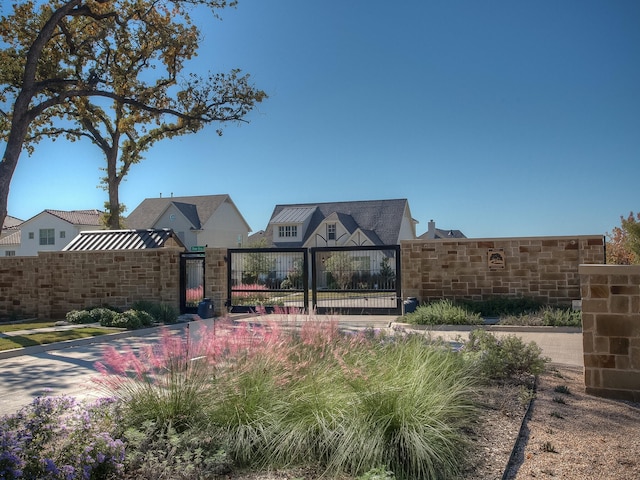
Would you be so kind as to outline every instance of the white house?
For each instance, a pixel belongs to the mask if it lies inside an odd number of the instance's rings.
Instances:
[[[246,245],[250,227],[231,199],[227,194],[215,195],[149,198],[140,203],[124,221],[126,227],[130,229],[160,229],[165,228],[172,229],[185,246],[191,250],[197,250],[203,247],[223,247],[234,248],[241,247]]]
[[[309,204],[276,205],[266,230],[262,235],[272,247],[303,247],[307,248],[318,247],[386,245],[398,245],[400,241],[416,239],[416,225],[418,221],[412,218],[408,200],[404,199],[340,202]]]
[[[41,251],[60,251],[83,230],[95,230],[102,227],[101,217],[103,213],[98,210],[76,210],[72,211],[44,210],[44,211],[14,227],[14,232],[0,238],[0,256],[36,256]]]
[[[382,200],[280,205],[275,207],[266,230],[258,232],[250,239],[255,242],[261,239],[267,246],[280,248],[349,247],[398,246],[402,240],[416,240],[416,221],[412,216],[407,199]],[[358,274],[377,275],[392,250],[359,250],[349,254],[352,264]],[[322,265],[331,257],[332,253],[322,253],[318,259]],[[287,270],[295,267],[291,264],[287,264],[286,259],[282,261],[281,270]],[[320,275],[319,286],[325,287],[326,276]],[[390,268],[395,271],[395,262],[391,262]]]

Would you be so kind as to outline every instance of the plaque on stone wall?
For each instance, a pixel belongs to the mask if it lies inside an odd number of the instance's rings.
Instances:
[[[488,266],[490,270],[497,270],[505,268],[505,261],[504,250],[500,249],[490,248],[488,251]]]

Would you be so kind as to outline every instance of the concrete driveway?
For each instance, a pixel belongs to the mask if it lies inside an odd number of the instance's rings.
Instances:
[[[31,347],[12,352],[0,352],[0,414],[14,413],[37,396],[47,393],[51,395],[70,395],[80,399],[97,398],[103,394],[93,380],[98,375],[94,367],[94,362],[101,360],[104,345],[112,345],[121,350],[127,347],[135,349],[145,344],[157,342],[160,338],[160,327],[51,345],[43,347]],[[488,327],[498,336],[512,334],[518,335],[526,342],[534,341],[542,348],[543,354],[551,358],[553,363],[582,366],[582,336],[578,329],[547,329],[543,327],[529,328]],[[379,316],[331,316],[345,329],[404,327],[393,323],[397,317]],[[467,338],[470,327],[454,328],[415,329],[421,332],[441,337],[449,342],[461,338]],[[187,323],[171,327],[173,334],[184,334]]]

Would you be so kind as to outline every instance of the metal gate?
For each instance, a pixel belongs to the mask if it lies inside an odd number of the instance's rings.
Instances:
[[[293,308],[308,312],[309,300],[308,288],[309,276],[307,250],[303,248],[245,248],[245,249],[228,249],[228,295],[227,306],[231,313],[235,313],[255,311],[257,307],[263,307],[268,311],[272,311],[277,308]]]
[[[198,309],[198,304],[204,299],[205,285],[205,255],[202,253],[182,253],[180,259],[180,311],[182,314],[187,313],[197,313]]]
[[[312,303],[317,313],[322,314],[359,314],[402,315],[401,288],[400,245],[386,246],[324,247],[311,249],[312,280]]]

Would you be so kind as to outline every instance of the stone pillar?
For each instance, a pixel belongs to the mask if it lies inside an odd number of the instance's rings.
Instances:
[[[582,305],[583,339],[586,392],[594,395],[637,402],[640,401],[640,266],[594,265],[580,265],[579,270],[581,281]]]

